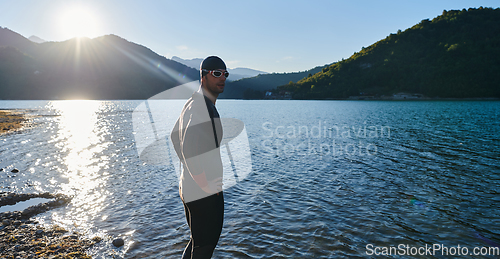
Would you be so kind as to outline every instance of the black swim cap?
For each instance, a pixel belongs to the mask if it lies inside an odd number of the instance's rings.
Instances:
[[[201,64],[200,69],[201,75],[202,77],[208,73],[201,70],[204,70],[202,69],[210,70],[214,70],[221,69],[225,70],[227,69],[225,64],[223,60],[220,58],[216,56],[210,56],[206,58],[205,58]]]

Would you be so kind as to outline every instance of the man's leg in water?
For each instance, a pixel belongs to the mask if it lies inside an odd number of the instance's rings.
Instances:
[[[191,238],[185,250],[182,258],[190,259],[211,258],[214,250],[217,245],[222,230],[224,210],[224,205],[223,194],[221,191],[218,195],[216,194],[210,196],[202,199],[184,204],[187,221],[191,231]]]

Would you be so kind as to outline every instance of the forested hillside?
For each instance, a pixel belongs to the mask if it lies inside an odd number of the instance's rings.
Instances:
[[[300,72],[284,73],[278,73],[264,74],[231,82],[226,82],[227,85],[224,93],[220,96],[221,98],[252,99],[259,99],[263,98],[266,91],[274,89],[278,86],[291,82],[296,82],[309,75],[317,73],[328,65],[323,66],[319,66],[309,70]]]
[[[500,9],[480,8],[465,10],[443,11],[442,15],[430,20],[424,20],[409,29],[392,34],[368,47],[364,48],[347,59],[333,64],[319,72],[295,83],[291,83],[278,87],[279,90],[292,91],[294,99],[346,98],[350,96],[369,95],[377,96],[393,94],[399,92],[418,93],[430,97],[453,98],[500,97]]]

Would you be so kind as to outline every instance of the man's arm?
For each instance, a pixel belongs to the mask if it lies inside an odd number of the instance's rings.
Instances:
[[[184,128],[184,132],[181,133],[182,138],[180,142],[182,158],[187,169],[193,179],[201,189],[208,193],[215,193],[222,190],[222,177],[217,177],[213,180],[214,175],[214,171],[218,170],[217,163],[220,163],[220,150],[215,146],[215,142],[212,125],[211,121],[199,123],[198,124],[196,118],[190,117]]]

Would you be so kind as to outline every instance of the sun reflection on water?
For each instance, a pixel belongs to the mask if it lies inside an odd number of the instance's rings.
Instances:
[[[63,167],[60,168],[61,174],[68,181],[59,184],[64,193],[73,197],[69,210],[64,217],[54,214],[53,219],[65,225],[73,225],[77,227],[89,228],[92,220],[103,217],[100,212],[104,209],[104,201],[110,194],[106,187],[108,175],[106,171],[109,167],[109,157],[102,154],[109,144],[103,137],[110,133],[106,125],[99,120],[99,113],[107,106],[101,101],[56,101],[49,103],[58,114],[58,131],[53,140],[60,149]]]

